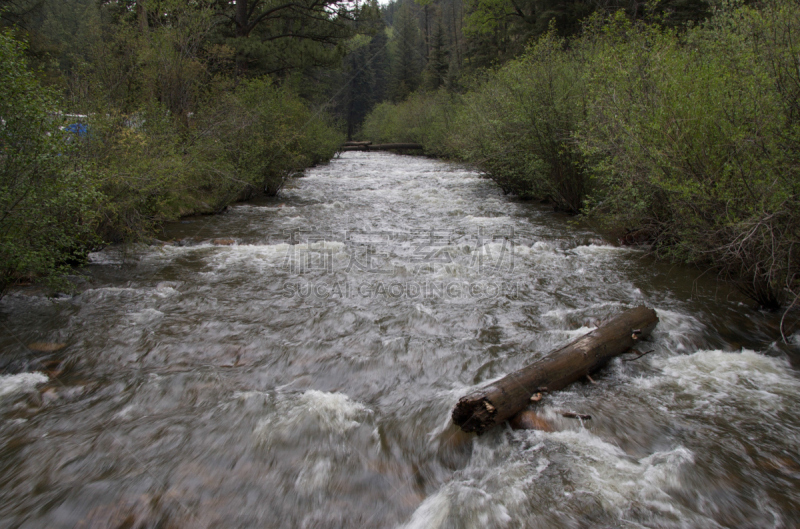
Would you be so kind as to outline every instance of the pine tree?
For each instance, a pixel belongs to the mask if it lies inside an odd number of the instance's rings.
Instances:
[[[394,101],[402,101],[420,85],[420,76],[422,69],[422,57],[419,32],[416,21],[411,12],[410,2],[404,2],[395,13],[395,22],[393,28],[393,42],[391,58],[391,72],[389,86],[389,96]]]

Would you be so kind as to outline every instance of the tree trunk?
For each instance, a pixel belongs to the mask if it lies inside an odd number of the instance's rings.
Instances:
[[[236,0],[234,17],[235,27],[235,38],[240,39],[246,38],[249,34],[250,30],[249,18],[248,0]],[[235,63],[236,78],[242,77],[246,73],[247,67],[247,58],[244,52],[240,48],[236,50]]]
[[[146,8],[143,4],[142,0],[139,0],[136,4],[136,10],[141,34],[146,34],[149,28]]]
[[[481,434],[493,426],[511,418],[526,407],[534,393],[556,391],[599,369],[611,359],[627,351],[655,328],[658,318],[654,310],[641,306],[620,314],[596,329],[565,346],[551,352],[543,358],[461,398],[452,411],[452,420],[465,431]]]

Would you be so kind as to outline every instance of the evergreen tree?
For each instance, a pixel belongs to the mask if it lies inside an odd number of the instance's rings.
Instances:
[[[422,68],[422,57],[419,29],[411,11],[411,2],[405,2],[400,6],[395,15],[395,22],[393,28],[393,37],[391,57],[391,73],[389,83],[389,96],[394,101],[402,101],[419,87]]]
[[[339,0],[236,0],[232,2],[225,0],[216,0],[217,13],[229,21],[222,31],[226,43],[236,50],[236,68],[239,75],[250,73],[257,75],[266,73],[283,75],[299,69],[324,66],[335,67],[339,65],[345,50],[339,44],[352,35],[352,24],[355,14],[349,3]]]

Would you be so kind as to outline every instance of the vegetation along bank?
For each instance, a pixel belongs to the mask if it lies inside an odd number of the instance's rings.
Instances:
[[[367,116],[361,136],[377,142],[420,142],[428,154],[470,162],[486,172],[504,191],[525,197],[552,201],[558,209],[591,217],[617,232],[627,242],[649,244],[657,257],[699,265],[734,283],[744,293],[765,309],[791,305],[797,299],[800,238],[800,71],[797,67],[800,9],[796,2],[780,0],[712,4],[695,16],[670,18],[658,10],[631,17],[631,10],[591,14],[578,29],[558,25],[558,17],[550,18],[548,29],[519,56],[480,74],[461,92],[444,88],[417,92],[402,101],[381,103]]]

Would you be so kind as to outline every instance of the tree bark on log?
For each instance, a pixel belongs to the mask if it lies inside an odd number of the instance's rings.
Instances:
[[[401,149],[399,150],[408,149],[423,149],[423,145],[416,143],[390,143],[386,144],[369,145],[369,150],[384,150]]]
[[[655,310],[640,306],[618,315],[603,325],[563,347],[553,351],[541,359],[461,398],[452,411],[452,419],[463,431],[481,434],[493,426],[510,419],[526,407],[535,393],[556,391],[601,368],[611,359],[630,349],[641,339],[649,335],[659,321]]]

